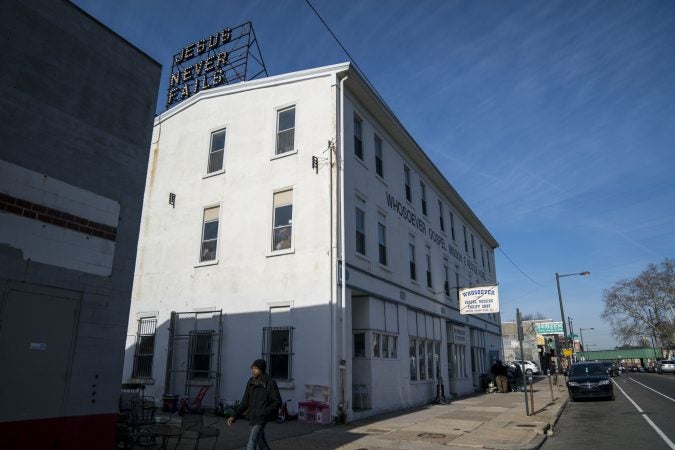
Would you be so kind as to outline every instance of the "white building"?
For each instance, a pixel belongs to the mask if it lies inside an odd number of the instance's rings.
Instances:
[[[442,376],[446,394],[472,393],[500,349],[499,314],[468,316],[458,314],[456,287],[496,284],[493,250],[499,245],[363,77],[349,64],[339,64],[204,90],[156,118],[151,149],[130,317],[124,380],[147,383],[146,394],[193,396],[200,386],[210,386],[206,404],[240,399],[252,360],[265,357],[271,374],[278,380],[283,398],[299,402],[311,397],[327,403],[331,416],[352,419],[429,402],[435,398],[438,377]]]

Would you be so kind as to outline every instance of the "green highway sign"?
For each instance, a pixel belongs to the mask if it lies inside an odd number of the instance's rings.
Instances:
[[[535,325],[535,329],[538,334],[558,334],[563,335],[563,327],[562,322],[536,322]]]

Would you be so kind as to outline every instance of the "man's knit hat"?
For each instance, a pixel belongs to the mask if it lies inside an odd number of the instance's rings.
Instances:
[[[251,367],[256,367],[262,371],[263,372],[267,371],[266,370],[266,367],[267,365],[265,360],[261,359],[257,359],[252,363]]]

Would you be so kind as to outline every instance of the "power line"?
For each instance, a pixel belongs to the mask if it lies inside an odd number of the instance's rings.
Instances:
[[[541,287],[546,287],[533,279],[522,270],[519,266],[515,264],[507,254],[503,251],[501,247],[497,247],[500,251],[513,266],[524,275],[524,276],[535,284]]]

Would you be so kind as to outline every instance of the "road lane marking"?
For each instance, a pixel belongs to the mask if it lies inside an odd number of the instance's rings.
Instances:
[[[616,386],[623,394],[635,407],[643,417],[671,449],[675,450],[675,445],[658,427],[644,412],[631,397],[628,396],[624,390],[620,387],[618,383],[614,383]]]
[[[641,383],[636,380],[629,378],[630,380],[635,382],[652,391],[674,402],[675,402],[675,399],[672,398],[657,391],[652,388]]]

